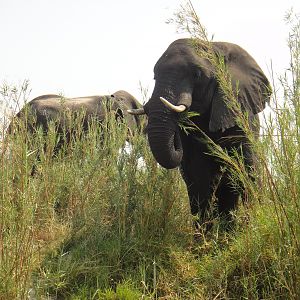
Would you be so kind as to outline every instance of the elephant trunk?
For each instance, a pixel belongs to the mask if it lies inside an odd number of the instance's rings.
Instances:
[[[183,154],[183,151],[179,132],[179,128],[175,129],[168,128],[159,126],[157,127],[152,125],[151,121],[149,119],[147,134],[148,132],[148,138],[150,147],[153,154],[157,162],[163,167],[167,169],[171,169],[175,168],[179,166],[181,162]]]
[[[192,100],[192,87],[185,81],[178,82],[175,78],[168,78],[168,80],[164,81],[157,79],[153,93],[150,99],[144,107],[148,117],[147,133],[150,147],[153,154],[158,163],[163,167],[169,169],[175,168],[179,166],[183,157],[183,150],[178,122],[179,122],[180,112],[190,107]]]

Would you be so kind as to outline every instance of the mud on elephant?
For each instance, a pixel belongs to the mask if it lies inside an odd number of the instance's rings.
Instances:
[[[207,136],[216,144],[230,152],[235,149],[241,152],[249,171],[254,166],[254,154],[244,131],[237,125],[236,116],[229,107],[216,75],[216,68],[208,58],[203,54],[209,51],[218,57],[223,59],[231,79],[229,84],[237,95],[237,100],[242,111],[248,113],[249,124],[255,133],[259,134],[259,119],[257,114],[263,110],[270,97],[270,85],[268,80],[261,69],[252,57],[243,49],[237,45],[223,42],[211,42],[209,47],[203,42],[190,39],[179,39],[172,43],[155,64],[154,71],[155,86],[151,97],[143,108],[148,118],[147,134],[151,150],[155,158],[160,165],[168,169],[180,167],[181,173],[187,187],[192,215],[198,215],[201,221],[208,210],[213,193],[216,195],[219,213],[228,216],[231,210],[235,208],[240,195],[237,190],[232,187],[228,171],[223,173],[222,163],[209,154],[210,150],[203,138]],[[197,132],[193,132],[188,135],[179,127],[178,122],[181,113],[187,110],[197,112],[198,116],[192,118],[193,122],[201,129]],[[141,110],[130,112],[140,114]]]

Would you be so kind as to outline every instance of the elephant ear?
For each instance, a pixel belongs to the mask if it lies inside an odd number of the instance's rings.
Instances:
[[[136,98],[132,95],[126,91],[122,90],[120,90],[111,95],[111,97],[114,97],[122,108],[122,110],[124,118],[130,118],[134,119],[137,126],[140,131],[141,128],[141,117],[137,115],[131,115],[126,111],[129,109],[137,109],[142,108],[142,106]]]
[[[271,91],[270,85],[268,80],[261,69],[252,57],[247,52],[237,45],[226,43],[215,43],[215,50],[217,55],[223,59],[230,79],[229,83],[232,89],[232,91],[242,112],[247,112],[250,117],[260,112],[265,108],[266,102],[269,102]],[[212,100],[209,127],[210,131],[215,132],[219,130],[223,131],[236,125],[236,112],[234,112],[233,106],[234,101],[229,99],[228,98],[218,82]],[[215,76],[214,80],[218,81]]]

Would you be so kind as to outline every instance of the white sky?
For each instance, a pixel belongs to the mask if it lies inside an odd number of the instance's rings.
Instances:
[[[183,35],[176,34],[176,27],[164,23],[185,1],[173,0],[154,0],[148,1],[132,0],[0,0],[0,83],[19,84],[25,79],[29,79],[32,91],[30,98],[49,93],[62,93],[67,97],[108,94],[123,88],[141,100],[139,81],[144,88],[149,88],[149,97],[153,87],[153,67],[157,60],[170,43]],[[194,0],[193,3],[197,13],[210,35],[214,34],[214,40],[237,43],[248,51],[256,60],[269,77],[271,59],[276,73],[282,73],[289,63],[289,56],[286,44],[289,28],[284,21],[285,12],[293,7],[295,12],[300,13],[300,0],[254,0],[250,1],[234,0],[221,1],[207,0]]]

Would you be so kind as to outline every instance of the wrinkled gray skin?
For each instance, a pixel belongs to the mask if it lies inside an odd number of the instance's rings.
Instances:
[[[17,125],[16,118],[27,118],[28,122],[28,129],[33,133],[38,127],[42,127],[46,135],[49,128],[49,121],[54,121],[57,127],[58,134],[63,132],[66,122],[66,113],[71,111],[72,115],[84,113],[83,126],[84,131],[88,130],[91,119],[95,119],[101,123],[104,120],[106,112],[110,109],[115,113],[115,117],[119,119],[125,119],[130,132],[132,133],[136,128],[140,129],[141,125],[140,119],[136,116],[131,115],[126,111],[129,109],[137,109],[141,107],[141,105],[132,95],[125,91],[121,90],[111,95],[101,96],[93,96],[74,98],[64,98],[58,95],[43,95],[36,98],[27,103],[27,108],[24,107],[13,119],[8,128],[7,133],[13,133],[15,125]],[[56,154],[63,144],[69,141],[70,137],[69,132],[61,136],[61,138],[55,149]],[[29,116],[35,116],[32,118]]]
[[[168,169],[180,167],[181,172],[187,186],[192,214],[203,217],[207,211],[213,192],[217,198],[217,204],[220,213],[228,217],[230,212],[236,205],[240,194],[230,186],[228,173],[222,174],[221,169],[222,164],[206,153],[210,152],[205,142],[194,137],[204,138],[200,132],[187,135],[178,127],[179,113],[170,110],[160,101],[160,97],[164,97],[174,105],[185,105],[189,111],[197,112],[201,115],[192,119],[195,124],[209,137],[217,144],[228,150],[237,149],[243,154],[245,162],[249,170],[254,166],[254,159],[252,151],[244,132],[237,126],[234,114],[223,101],[223,94],[219,87],[214,73],[214,69],[209,61],[196,53],[195,48],[190,39],[179,39],[170,45],[157,62],[154,68],[155,86],[150,100],[145,104],[144,109],[148,117],[147,133],[151,150],[155,158],[160,165]],[[223,57],[231,77],[232,86],[235,91],[238,81],[238,100],[241,105],[242,110],[248,112],[252,129],[258,134],[259,130],[257,114],[263,110],[270,97],[269,82],[256,62],[247,52],[237,45],[221,42],[212,42],[213,50],[216,54]],[[198,44],[199,49],[205,50],[204,44]]]

